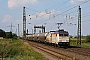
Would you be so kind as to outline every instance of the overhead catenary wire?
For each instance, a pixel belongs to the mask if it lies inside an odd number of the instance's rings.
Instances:
[[[38,14],[37,14],[35,18],[37,18],[37,15],[38,15],[42,12],[35,11],[37,10],[29,9],[31,10],[35,12],[38,12]],[[60,7],[64,5],[66,5],[64,4],[70,1],[71,0],[68,0],[66,1],[59,6]],[[43,15],[50,14],[51,17],[51,12],[47,13],[45,10],[46,14],[39,16],[38,17],[45,16]],[[48,7],[46,10],[49,9]],[[30,8],[26,8],[28,9]]]
[[[90,13],[89,15],[90,12],[87,12],[88,13],[84,13],[82,16],[82,18],[84,18],[90,16]],[[73,11],[69,13],[66,14],[69,15],[78,11],[75,11],[77,10]],[[75,16],[74,18],[73,20],[78,19],[76,17],[78,17],[78,15],[75,15],[77,16],[73,15]],[[87,6],[86,6],[82,8],[83,10],[89,7]]]
[[[66,14],[68,15],[72,14],[79,11],[76,10],[68,13]],[[90,5],[89,5],[85,7],[82,7],[82,11],[83,10],[87,8],[90,7]],[[82,17],[90,13],[90,12],[86,12],[88,13],[84,13]],[[78,16],[77,14],[76,18]]]
[[[90,0],[86,1],[82,3],[71,8],[57,15],[56,16],[60,15],[64,13],[73,9],[89,1],[90,1]]]
[[[65,15],[67,15],[71,16],[69,15],[79,11],[76,10],[71,12],[70,12]],[[84,14],[83,13],[82,17],[89,16],[89,14],[88,13],[90,12]],[[83,9],[83,10],[89,7],[90,5],[87,6],[81,8]],[[76,17],[78,17],[78,15],[75,15],[77,16],[73,15],[75,16],[74,18],[73,20],[78,19]],[[86,14],[86,15],[85,16],[85,14]],[[88,15],[87,16],[87,14],[88,14]]]
[[[27,7],[24,8],[31,10],[35,12],[39,12],[38,11],[31,9]]]
[[[27,6],[26,9],[33,10],[31,11],[37,12],[39,13],[35,16],[37,17],[33,17],[35,18],[43,16],[47,14],[48,14],[46,11],[47,10],[51,8],[53,8],[51,7],[46,9],[45,10],[46,14],[40,16],[36,16],[39,15],[41,13],[43,13],[29,8]],[[55,7],[56,6],[57,8],[57,6],[60,7],[64,5],[68,2],[70,1],[68,0],[62,3],[63,4],[58,4],[54,6],[52,7]],[[51,12],[49,12],[50,16],[51,14]],[[33,13],[33,15],[34,15],[34,14]]]
[[[47,10],[51,8],[59,9],[58,8],[64,5],[71,0],[68,0],[62,3],[63,4],[60,3],[51,7],[50,7],[44,10]],[[57,8],[55,8],[55,7],[56,7]]]
[[[59,14],[55,15],[55,17],[52,17],[48,19],[50,21],[50,19],[54,18],[60,15]],[[84,2],[76,6],[76,7],[74,7],[73,9],[79,6],[79,5],[81,5],[87,2]],[[63,14],[71,10],[68,10],[62,13],[60,13],[61,16]],[[75,12],[69,12],[68,14],[71,14]],[[42,22],[45,22],[46,20]],[[90,1],[90,0],[87,0]],[[71,9],[72,10],[72,9]],[[76,10],[75,10],[76,11]],[[36,12],[37,12],[37,11]],[[43,15],[44,16],[44,15]],[[37,23],[38,24],[38,23]]]
[[[55,17],[53,17],[44,21],[43,22],[47,21],[51,19],[61,15],[77,7],[80,5],[84,4],[90,1],[90,0],[88,0],[86,1],[81,3],[65,11],[59,14],[55,15]],[[41,23],[42,23],[42,22],[41,21]],[[40,23],[39,22],[39,24],[40,24]]]
[[[82,23],[89,22],[90,20],[84,20],[86,21],[82,21]]]

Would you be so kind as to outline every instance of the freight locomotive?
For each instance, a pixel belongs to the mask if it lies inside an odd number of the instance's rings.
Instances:
[[[70,37],[68,31],[60,30],[52,32],[39,33],[28,35],[26,35],[26,39],[29,40],[40,42],[45,43],[52,44],[56,46],[61,46],[59,47],[64,46],[66,47],[70,45]]]

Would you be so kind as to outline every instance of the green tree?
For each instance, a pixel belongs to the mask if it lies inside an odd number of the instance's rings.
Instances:
[[[17,39],[17,35],[16,34],[12,34],[13,39]]]
[[[4,30],[0,29],[0,37],[5,37],[6,35]]]
[[[87,35],[86,38],[86,42],[90,42],[90,35]]]
[[[12,32],[6,32],[6,38],[12,38]]]

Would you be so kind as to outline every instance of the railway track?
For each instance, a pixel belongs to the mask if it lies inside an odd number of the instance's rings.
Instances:
[[[27,42],[32,46],[36,48],[49,54],[57,58],[57,59],[66,60],[79,60],[75,58],[61,53],[59,52],[57,52],[48,48],[46,48],[43,46],[41,46],[35,43],[33,43],[29,41]]]
[[[72,52],[79,54],[86,56],[89,56],[90,58],[90,48],[69,48],[65,50]]]

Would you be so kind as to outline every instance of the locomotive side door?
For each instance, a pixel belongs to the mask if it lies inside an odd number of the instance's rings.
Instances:
[[[54,33],[52,35],[51,41],[52,39],[52,43],[57,44],[58,44],[58,34]]]

